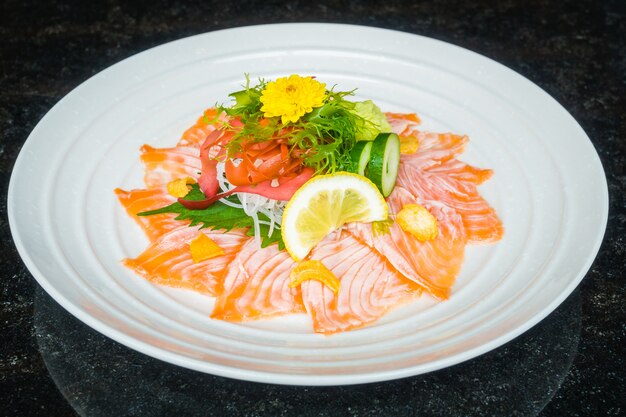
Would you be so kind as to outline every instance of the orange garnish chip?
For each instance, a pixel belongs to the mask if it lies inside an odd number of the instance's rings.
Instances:
[[[412,154],[416,153],[419,148],[419,142],[418,138],[412,135],[407,136],[399,136],[400,142],[400,154]]]
[[[415,237],[421,242],[432,240],[436,238],[438,234],[438,226],[437,219],[424,207],[418,204],[410,204],[403,206],[402,210],[396,215],[396,220],[402,229]]]
[[[421,121],[417,114],[413,113],[397,113],[387,112],[386,115],[393,118],[401,119],[411,121],[417,124],[421,123]]]
[[[315,280],[319,281],[330,288],[335,294],[339,291],[340,283],[339,279],[321,262],[317,260],[308,260],[300,262],[292,271],[291,270],[289,287],[296,287],[306,280]]]
[[[198,236],[190,242],[190,250],[193,261],[196,263],[219,256],[224,255],[224,250],[214,241],[205,234],[200,232]]]
[[[191,177],[183,178],[171,181],[167,184],[167,190],[169,194],[177,198],[183,198],[189,193],[190,189],[188,185],[196,183]]]

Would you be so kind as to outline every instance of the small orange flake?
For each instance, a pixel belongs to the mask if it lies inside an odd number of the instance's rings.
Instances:
[[[396,215],[396,220],[402,229],[415,237],[422,242],[435,239],[438,234],[438,226],[437,219],[424,207],[418,204],[410,204],[403,206],[402,210]]]
[[[413,134],[408,136],[399,136],[400,142],[400,154],[412,154],[416,153],[419,148],[419,140]]]
[[[406,120],[411,121],[417,124],[420,124],[421,122],[420,118],[414,113],[397,113],[387,112],[386,115],[391,118]]]
[[[295,268],[293,268],[290,274],[290,280],[289,287],[296,287],[306,280],[316,280],[321,282],[330,288],[335,294],[339,291],[340,283],[339,279],[320,261],[316,260],[308,260],[299,263]]]
[[[186,177],[188,178],[183,178],[171,181],[167,185],[167,190],[169,194],[177,198],[183,198],[190,192],[190,188],[187,186],[196,182],[190,177]]]
[[[214,241],[205,234],[200,232],[198,236],[190,242],[190,250],[193,261],[196,263],[219,256],[224,255],[223,249]]]

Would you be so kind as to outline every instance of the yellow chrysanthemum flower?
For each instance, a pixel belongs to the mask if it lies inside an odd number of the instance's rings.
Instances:
[[[263,105],[260,110],[264,112],[264,117],[280,117],[283,124],[290,122],[296,122],[305,114],[310,112],[315,108],[323,105],[325,97],[325,84],[319,82],[311,77],[304,77],[294,74],[287,77],[278,78],[273,82],[269,82],[265,87],[262,93],[260,100]]]

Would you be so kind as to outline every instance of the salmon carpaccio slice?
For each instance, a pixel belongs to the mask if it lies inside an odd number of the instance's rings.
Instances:
[[[470,139],[466,136],[458,135],[450,133],[436,133],[419,130],[418,126],[420,122],[419,118],[414,114],[390,113],[386,113],[387,119],[392,127],[393,132],[402,137],[414,136],[419,142],[419,147],[416,153],[410,154],[403,154],[400,161],[405,164],[412,164],[424,169],[436,166],[453,158],[463,152],[465,145]]]
[[[166,233],[150,244],[148,248],[136,258],[123,260],[123,264],[153,283],[178,288],[185,288],[215,296],[222,292],[222,281],[227,267],[246,241],[251,239],[242,231],[233,230],[227,233],[196,227],[183,226]],[[225,254],[207,260],[195,263],[192,259],[189,243],[200,233],[204,233],[219,245]]]
[[[180,146],[185,146],[200,147],[210,133],[218,128],[218,123],[207,123],[214,120],[217,116],[217,109],[213,108],[209,108],[204,111],[203,115],[198,118],[195,124],[186,130],[183,134],[177,145]]]
[[[452,208],[462,217],[468,243],[490,243],[502,238],[504,231],[502,224],[495,211],[478,192],[476,186],[481,184],[492,176],[493,170],[477,168],[456,159],[470,139],[466,136],[462,136],[449,133],[434,133],[417,130],[417,124],[408,120],[402,131],[397,133],[404,135],[413,135],[418,139],[419,147],[416,153],[402,155],[397,184],[407,189],[420,201],[439,201]]]
[[[405,188],[419,200],[426,201],[437,201],[453,209],[461,216],[468,243],[488,243],[496,241],[502,238],[504,231],[502,223],[495,211],[479,193],[475,183],[460,180],[450,175],[424,170],[410,164],[401,164],[396,185]]]
[[[330,288],[315,279],[301,283],[303,301],[308,314],[312,317],[314,332],[329,334],[361,327],[377,320],[391,308],[399,305],[417,296],[420,292],[420,288],[400,275],[384,258],[350,234],[345,232],[337,232],[326,237],[311,253],[310,258],[321,261],[340,281],[339,293],[335,294]]]
[[[182,178],[190,177],[196,179],[199,177],[201,169],[200,152],[199,147],[189,146],[179,146],[168,148],[155,148],[148,145],[144,145],[140,148],[141,154],[140,158],[144,165],[145,169],[144,181],[148,188],[163,186],[167,185],[170,181]]]
[[[428,293],[439,299],[447,299],[452,286],[463,262],[466,240],[461,217],[453,210],[435,201],[429,201],[419,200],[404,188],[397,185],[388,200],[391,218],[406,204],[420,204],[436,217],[439,231],[438,236],[433,240],[422,242],[409,233],[405,232],[395,221],[389,228],[389,233],[380,235],[374,235],[371,224],[359,223],[353,223],[348,226],[347,230],[369,245],[388,260],[391,265],[403,275],[420,286]]]
[[[175,220],[176,214],[170,213],[147,216],[137,216],[137,214],[142,212],[162,208],[173,203],[177,200],[168,193],[166,189],[162,187],[147,189],[136,189],[127,191],[117,188],[115,192],[120,202],[124,207],[126,211],[141,227],[151,242],[169,231],[191,223],[187,220]]]
[[[401,164],[415,166],[421,169],[426,169],[437,166],[455,157],[463,152],[465,146],[469,140],[468,136],[463,136],[450,133],[435,133],[420,131],[416,131],[413,135],[418,139],[419,147],[416,153],[401,155]]]
[[[399,135],[410,135],[417,125],[421,124],[421,121],[418,116],[414,113],[396,113],[386,112],[385,115],[388,121],[392,128],[393,132]]]
[[[251,238],[241,249],[230,265],[224,280],[224,292],[217,298],[211,317],[228,321],[244,321],[277,316],[292,313],[304,312],[300,288],[289,288],[289,272],[297,265],[285,250],[279,250],[276,243],[264,248],[260,248],[255,240]]]
[[[473,183],[479,185],[485,182],[493,175],[493,171],[490,169],[484,169],[475,167],[454,158],[446,161],[440,164],[427,169],[429,173],[444,174],[461,181]]]

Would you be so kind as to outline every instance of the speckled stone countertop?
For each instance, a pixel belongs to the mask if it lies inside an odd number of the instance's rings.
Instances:
[[[466,2],[360,1],[237,1],[162,2],[158,0],[93,2],[52,0],[45,2],[4,0],[0,5],[0,272],[0,416],[513,416],[583,416],[626,415],[625,347],[626,173],[626,4],[623,0],[539,2],[514,0]],[[66,312],[40,288],[21,261],[12,241],[6,214],[6,198],[11,169],[24,141],[41,117],[68,92],[94,74],[131,55],[161,43],[199,33],[252,24],[307,21],[349,23],[395,29],[447,41],[490,57],[529,78],[558,100],[584,128],[599,153],[607,175],[610,197],[609,224],[600,253],[581,285],[555,312],[529,331],[496,350],[456,366],[428,374],[390,382],[344,387],[292,387],[243,382],[189,371],[139,354],[97,333]]]

